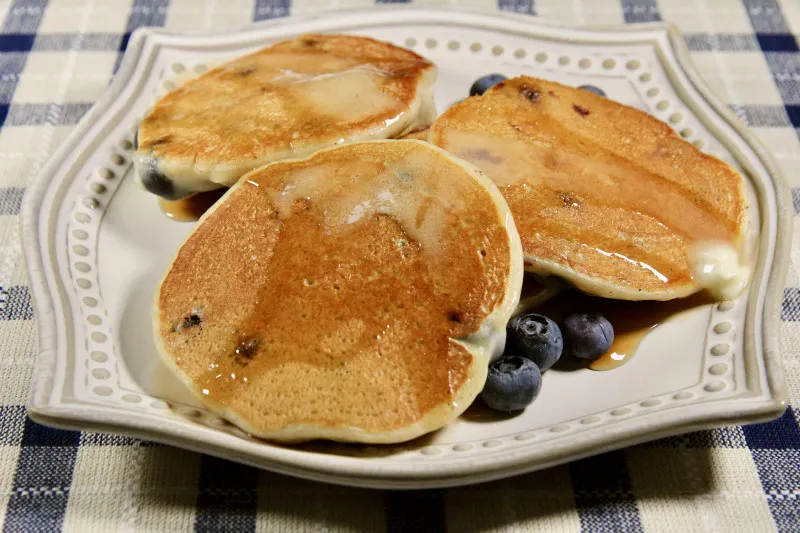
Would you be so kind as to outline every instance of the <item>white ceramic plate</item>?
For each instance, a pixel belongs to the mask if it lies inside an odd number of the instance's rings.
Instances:
[[[640,442],[717,425],[761,421],[781,414],[787,398],[778,351],[778,313],[789,240],[791,206],[788,191],[763,151],[706,88],[689,63],[683,43],[667,25],[645,25],[607,30],[585,30],[541,25],[522,17],[470,12],[388,8],[286,20],[234,33],[198,36],[175,35],[158,30],[137,31],[132,38],[122,66],[107,93],[86,116],[24,196],[24,240],[39,322],[39,351],[29,409],[34,420],[57,426],[122,433],[193,449],[283,473],[356,486],[403,488],[458,485],[509,476]],[[630,363],[611,372],[547,372],[539,400],[521,416],[488,422],[463,420],[418,441],[399,446],[369,447],[323,444],[294,448],[260,442],[203,410],[159,362],[151,337],[150,306],[156,284],[191,225],[169,221],[159,212],[155,199],[135,186],[130,165],[132,135],[140,117],[172,75],[200,72],[209,64],[306,31],[355,33],[391,41],[418,51],[440,66],[435,98],[440,112],[466,95],[472,81],[485,73],[529,74],[575,85],[590,84],[605,90],[611,98],[647,111],[670,124],[690,141],[738,166],[749,177],[752,229],[748,241],[758,262],[749,292],[734,302],[706,306],[653,331]]]

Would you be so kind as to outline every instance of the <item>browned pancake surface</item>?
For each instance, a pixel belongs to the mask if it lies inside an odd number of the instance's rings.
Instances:
[[[727,241],[740,246],[745,215],[745,203],[742,177],[727,164],[703,153],[677,136],[669,126],[642,112],[585,91],[534,78],[519,77],[497,85],[481,97],[471,97],[450,108],[433,125],[430,141],[482,168],[498,184],[511,209],[522,240],[526,268],[541,274],[561,274],[602,296],[622,295],[629,299],[660,299],[685,295],[698,289],[692,284],[691,245],[699,241]]]
[[[282,42],[230,62],[205,74],[163,97],[143,119],[139,132],[139,152],[204,168],[232,161],[260,160],[272,153],[286,158],[285,152],[302,154],[306,145],[334,144],[341,138],[349,139],[386,126],[387,121],[407,121],[410,104],[418,99],[420,80],[434,68],[431,63],[410,51],[368,38],[339,35],[307,35],[294,40]]]
[[[413,424],[437,406],[451,406],[468,377],[474,356],[456,340],[476,332],[507,294],[512,260],[508,230],[491,195],[447,154],[424,143],[400,141],[361,144],[320,152],[306,161],[273,164],[247,175],[207,216],[180,250],[162,284],[158,298],[157,330],[166,355],[208,401],[245,421],[257,435],[300,424],[330,428],[355,427],[369,433],[387,432]]]

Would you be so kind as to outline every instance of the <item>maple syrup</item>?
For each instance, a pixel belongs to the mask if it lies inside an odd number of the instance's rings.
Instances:
[[[695,309],[710,304],[713,300],[705,294],[701,293],[685,298],[666,301],[644,301],[638,302],[606,299],[588,296],[575,291],[565,291],[539,308],[537,312],[551,318],[558,323],[563,323],[563,319],[569,314],[575,312],[597,312],[606,317],[614,328],[614,339],[610,350],[589,364],[589,369],[601,371],[614,369],[628,362],[636,352],[640,344],[647,334],[659,326]]]
[[[221,188],[210,191],[198,193],[183,199],[175,201],[171,201],[161,198],[158,201],[160,210],[169,218],[175,221],[182,222],[192,222],[196,221],[227,192],[228,188]]]

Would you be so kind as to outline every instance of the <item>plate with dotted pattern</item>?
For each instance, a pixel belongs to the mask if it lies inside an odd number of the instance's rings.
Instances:
[[[28,411],[35,420],[53,426],[124,434],[175,445],[290,475],[354,486],[382,488],[419,488],[464,485],[522,473],[649,440],[709,427],[767,420],[784,411],[787,397],[778,348],[779,308],[790,240],[791,198],[773,163],[755,140],[707,88],[690,63],[683,41],[669,25],[659,24],[601,30],[554,27],[517,16],[459,10],[389,7],[281,20],[236,32],[210,35],[177,35],[151,28],[135,31],[114,82],[44,169],[24,198],[22,232],[39,325],[39,347]],[[747,177],[751,226],[747,241],[756,263],[750,289],[736,300],[702,306],[650,332],[629,364],[608,372],[548,370],[540,397],[522,415],[508,418],[465,417],[433,434],[399,445],[369,446],[322,443],[282,447],[253,438],[207,411],[160,363],[152,338],[150,306],[157,283],[192,224],[171,222],[159,212],[155,198],[136,187],[132,174],[133,136],[138,123],[156,96],[221,61],[306,32],[333,32],[370,36],[410,48],[436,63],[440,71],[434,94],[439,112],[465,97],[472,82],[485,74],[532,75],[575,86],[591,85],[619,102],[644,110],[669,124],[687,141],[737,167]]]

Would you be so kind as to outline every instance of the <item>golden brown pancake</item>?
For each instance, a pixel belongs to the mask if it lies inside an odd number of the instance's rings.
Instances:
[[[290,157],[303,157],[319,149],[351,141],[393,138],[429,125],[435,116],[432,87],[437,72],[434,65],[411,51],[369,38],[340,35],[306,35],[293,40],[281,42],[225,64],[185,84],[161,98],[144,118],[140,126],[135,160],[141,184],[149,191],[172,200],[197,192],[231,185],[243,174],[266,163]]]
[[[410,132],[406,134],[401,137],[403,139],[412,139],[424,141],[428,141],[430,130],[429,126],[425,128]]]
[[[460,414],[483,388],[490,358],[503,352],[506,323],[517,304],[522,282],[522,252],[510,213],[497,188],[472,166],[427,143],[411,140],[358,143],[320,151],[306,159],[278,162],[248,173],[203,217],[178,252],[159,289],[156,300],[155,334],[161,355],[207,406],[255,436],[284,441],[324,438],[343,441],[400,442],[437,429]]]
[[[500,188],[512,211],[523,245],[526,269],[537,274],[562,276],[581,290],[598,296],[635,300],[677,298],[710,287],[721,298],[735,297],[747,282],[747,270],[739,266],[737,255],[742,246],[746,209],[742,177],[726,163],[708,155],[681,139],[670,127],[647,114],[583,90],[535,78],[519,77],[497,85],[479,97],[471,97],[453,106],[434,122],[429,141],[482,168]]]

